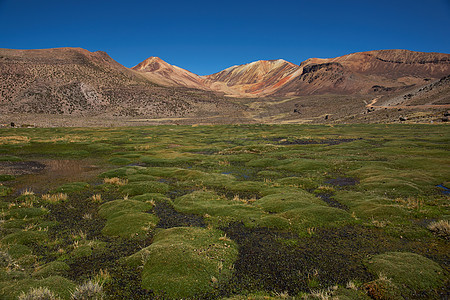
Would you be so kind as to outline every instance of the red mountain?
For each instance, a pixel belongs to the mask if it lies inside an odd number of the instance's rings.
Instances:
[[[333,93],[338,94],[368,94],[382,91],[406,89],[413,86],[426,84],[430,80],[438,79],[450,74],[450,54],[416,52],[405,50],[381,50],[377,51],[361,52],[329,59],[311,58],[298,65],[282,60],[258,61],[243,65],[231,67],[217,73],[205,76],[199,76],[178,67],[170,65],[158,58],[149,58],[132,69],[142,73],[151,81],[166,85],[190,87],[221,92],[229,96],[244,97],[258,97],[270,95],[285,96]]]

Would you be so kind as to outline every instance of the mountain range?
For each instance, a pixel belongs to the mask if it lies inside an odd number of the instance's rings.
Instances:
[[[122,117],[129,118],[173,119],[205,120],[212,123],[223,122],[307,122],[321,119],[322,115],[336,116],[336,121],[354,116],[355,121],[362,121],[362,115],[368,104],[386,108],[401,106],[413,108],[441,109],[446,109],[450,102],[450,90],[447,77],[450,73],[450,54],[416,52],[405,50],[384,50],[361,52],[328,59],[312,58],[297,64],[281,60],[262,60],[243,65],[233,66],[214,74],[201,76],[168,63],[157,57],[150,57],[132,68],[126,68],[101,51],[92,52],[79,48],[57,48],[53,49],[29,50],[0,49],[0,116],[26,113],[31,114]],[[339,116],[338,110],[347,112]]]
[[[258,97],[271,95],[282,96],[305,95],[330,93],[347,94],[367,94],[386,89],[402,89],[415,85],[420,85],[429,80],[438,79],[450,74],[450,54],[434,53],[425,53],[402,50],[382,50],[356,53],[330,59],[311,58],[297,65],[281,59],[275,60],[262,60],[243,65],[231,67],[217,73],[205,76],[199,76],[186,70],[171,65],[156,57],[150,57],[131,69],[143,73],[149,80],[170,86],[181,86],[221,92],[226,95],[240,97]]]

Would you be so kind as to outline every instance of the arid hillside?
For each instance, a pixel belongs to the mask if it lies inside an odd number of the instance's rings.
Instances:
[[[116,62],[104,52],[90,52],[86,50],[77,48],[59,48],[40,50],[22,50],[0,49],[0,112],[5,113],[33,113],[75,115],[94,115],[140,117],[181,117],[193,114],[197,116],[214,115],[227,110],[235,110],[235,105],[214,93],[175,87],[167,88],[151,81],[141,74],[125,67]]]
[[[217,73],[205,76],[199,76],[178,67],[170,65],[158,58],[149,58],[132,69],[143,73],[148,79],[165,85],[190,87],[221,92],[228,96],[239,97],[289,96],[335,94],[347,95],[356,94],[366,95],[383,92],[387,94],[393,91],[407,90],[412,87],[423,85],[429,81],[439,79],[450,74],[450,54],[416,52],[405,50],[381,50],[377,51],[361,52],[329,59],[311,58],[298,65],[280,59],[267,61],[262,60],[243,65],[233,66]]]
[[[78,48],[59,48],[40,50],[22,50],[0,49],[0,125],[14,122],[39,126],[103,126],[165,124],[293,123],[435,122],[447,121],[450,107],[450,54],[414,52],[405,50],[385,50],[356,53],[330,59],[311,58],[298,65],[282,60],[259,61],[229,68],[209,76],[200,76],[168,63],[157,57],[151,57],[131,69],[123,66],[101,51],[93,52]]]
[[[422,85],[431,80],[439,79],[450,74],[450,54],[416,52],[404,50],[382,50],[357,53],[331,59],[308,59],[300,65],[301,74],[278,90],[276,95],[304,95],[329,93],[348,94],[369,94],[383,90],[388,93],[394,90],[404,90],[416,85]]]
[[[214,90],[237,96],[248,96],[252,97],[263,96],[272,94],[288,82],[298,75],[299,66],[281,59],[277,60],[264,61],[262,60],[243,65],[230,67],[220,72],[211,75],[205,76],[207,86]]]
[[[140,63],[131,69],[141,73],[148,79],[153,82],[166,86],[180,86],[192,88],[203,89],[208,89],[204,83],[204,79],[197,75],[188,71],[173,65],[169,64],[158,57],[149,57],[149,58]]]

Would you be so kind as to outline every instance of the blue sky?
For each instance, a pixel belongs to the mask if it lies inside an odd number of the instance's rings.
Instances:
[[[382,49],[405,49],[417,51],[450,53],[450,0],[402,0],[352,1],[348,0],[316,1],[291,0],[275,1],[230,0],[224,1],[187,0],[183,1],[85,0],[0,0],[0,48],[29,49],[61,47],[81,47],[92,51],[103,50],[125,67],[132,67],[150,56],[158,56],[168,62],[201,75],[214,73],[233,65],[248,63],[256,60],[281,58],[297,64],[310,57],[335,57],[355,52]]]

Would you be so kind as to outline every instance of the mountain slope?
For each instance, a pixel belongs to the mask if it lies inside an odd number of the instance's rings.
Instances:
[[[281,59],[265,61],[262,60],[243,65],[230,67],[220,72],[211,75],[205,76],[206,82],[213,90],[240,95],[248,95],[259,96],[271,94],[296,76],[296,72],[299,66]]]
[[[140,63],[131,69],[140,72],[148,79],[153,82],[163,85],[168,86],[181,86],[191,88],[204,89],[208,89],[204,83],[204,79],[197,75],[188,71],[173,65],[171,65],[161,59],[157,57],[149,57],[149,58]]]
[[[298,65],[282,60],[262,60],[242,65],[231,67],[217,73],[205,76],[198,76],[190,72],[168,64],[158,58],[150,58],[133,68],[142,73],[151,81],[173,86],[182,86],[215,91],[223,93],[229,96],[239,97],[286,96],[308,95],[332,93],[337,94],[362,94],[385,93],[408,89],[414,86],[420,86],[431,80],[435,80],[450,74],[450,54],[416,52],[405,50],[379,50],[355,53],[330,59],[311,58]]]
[[[356,53],[330,59],[319,59],[315,58],[306,60],[300,66],[301,74],[278,90],[275,95],[301,95],[330,93],[347,94],[359,93],[366,94],[375,92],[375,86],[393,89],[409,88],[414,85],[421,85],[430,80],[438,79],[450,74],[450,54],[416,52],[404,50],[381,50]]]
[[[0,112],[7,113],[39,113],[85,115],[135,116],[162,117],[186,116],[190,114],[201,115],[213,115],[228,109],[234,105],[212,93],[197,90],[191,91],[180,88],[170,88],[159,86],[151,82],[140,73],[122,66],[103,52],[91,52],[78,48],[57,48],[59,49],[25,50],[0,49]]]

